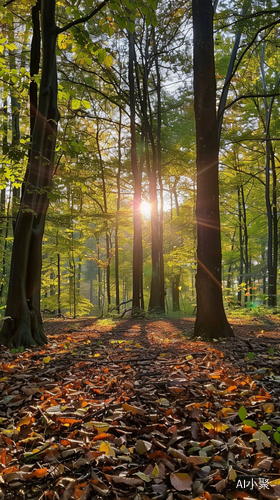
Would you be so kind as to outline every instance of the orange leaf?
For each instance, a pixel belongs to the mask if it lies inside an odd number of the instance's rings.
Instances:
[[[81,421],[80,419],[70,418],[64,417],[66,418],[61,417],[57,419],[59,420],[57,421],[59,421],[64,424],[69,424],[71,425],[75,423],[79,423]]]
[[[71,443],[70,441],[66,439],[62,439],[61,441],[60,439],[60,444],[65,447],[71,444]]]
[[[95,436],[94,435],[93,441],[102,440],[108,440],[113,441],[116,437],[115,435],[108,433],[101,433],[103,432],[99,433]]]
[[[0,462],[2,465],[6,465],[6,456],[7,450],[5,449],[1,452],[0,457]]]
[[[256,431],[257,430],[252,427],[248,425],[243,425],[242,429],[245,433],[254,434]]]
[[[31,477],[33,477],[42,478],[48,474],[48,469],[46,468],[41,468],[39,469],[38,469],[32,472]]]
[[[202,495],[202,498],[204,498],[208,500],[211,500],[211,496],[208,492],[204,491]]]

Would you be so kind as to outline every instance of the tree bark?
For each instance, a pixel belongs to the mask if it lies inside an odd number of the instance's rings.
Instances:
[[[197,170],[197,202],[196,206],[197,226],[197,273],[196,278],[197,310],[194,333],[206,340],[234,336],[226,317],[223,304],[221,282],[221,243],[219,205],[218,156],[219,149],[218,142],[218,124],[216,110],[216,88],[214,58],[213,29],[213,13],[212,0],[192,0],[193,12],[194,44],[194,95],[195,103]]]
[[[122,110],[120,107],[119,112],[119,117],[118,140],[118,164],[117,179],[116,177],[117,183],[117,209],[116,218],[115,241],[115,277],[116,299],[116,304],[117,312],[120,313],[119,305],[120,301],[119,278],[119,216],[120,206],[121,192],[120,187],[121,165],[121,138],[122,116]]]
[[[43,53],[42,72],[40,86],[39,103],[34,126],[30,156],[25,185],[23,192],[15,228],[6,316],[10,316],[13,319],[5,321],[0,337],[0,341],[9,346],[19,346],[42,345],[48,342],[43,330],[40,306],[41,273],[42,261],[42,241],[46,214],[48,206],[48,193],[51,187],[57,124],[59,117],[57,107],[56,51],[55,0],[43,0],[41,14]]]
[[[141,168],[137,165],[136,138],[136,129],[135,122],[136,118],[135,107],[135,99],[134,66],[135,55],[134,52],[134,40],[133,35],[129,32],[129,78],[130,100],[130,117],[131,139],[131,163],[134,182],[133,218],[134,235],[133,236],[133,281],[132,310],[136,312],[143,306],[143,261],[142,238],[141,209],[140,211],[141,201],[141,196],[142,174]]]

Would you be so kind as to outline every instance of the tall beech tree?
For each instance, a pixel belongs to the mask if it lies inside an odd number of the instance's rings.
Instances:
[[[59,117],[57,106],[57,87],[56,46],[57,36],[73,26],[87,21],[106,5],[108,0],[102,2],[86,16],[71,22],[60,29],[56,24],[56,0],[41,0],[42,62],[42,70],[40,82],[39,98],[33,130],[31,129],[32,141],[27,169],[23,186],[21,200],[15,227],[8,296],[6,311],[6,319],[0,335],[0,341],[8,346],[19,346],[42,345],[48,342],[43,329],[40,308],[41,274],[42,262],[42,244],[46,215],[49,203],[48,195],[51,189],[57,128]],[[40,39],[38,35],[38,23],[33,20],[34,35],[37,45]],[[38,54],[38,46],[33,49]]]
[[[197,273],[196,277],[197,311],[194,334],[210,341],[217,338],[234,336],[226,317],[223,304],[221,282],[221,243],[219,201],[218,160],[219,149],[218,136],[218,124],[216,108],[216,89],[213,32],[213,11],[212,0],[192,0],[193,14],[194,48],[194,99],[196,130],[197,200],[196,206],[197,226]]]

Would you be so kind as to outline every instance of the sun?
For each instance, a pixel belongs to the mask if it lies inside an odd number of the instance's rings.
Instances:
[[[140,208],[141,214],[145,217],[149,217],[151,213],[151,208],[150,203],[149,203],[145,200],[141,202]]]

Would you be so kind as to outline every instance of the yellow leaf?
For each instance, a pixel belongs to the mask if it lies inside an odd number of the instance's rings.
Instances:
[[[235,413],[235,409],[234,411],[233,409],[229,407],[227,408],[222,408],[221,412],[222,412],[223,417],[228,417],[230,414]]]
[[[276,485],[280,485],[280,479],[274,479],[276,480],[269,481],[269,484],[273,486],[274,485],[275,486]]]
[[[187,355],[185,359],[188,360],[193,359],[193,356],[192,355],[188,355],[188,357]]]
[[[66,35],[64,34],[59,34],[58,37],[58,47],[61,49],[65,49],[67,47],[66,40]]]
[[[210,422],[203,422],[203,425],[206,429],[211,430],[209,429],[214,429],[213,423],[212,425]]]
[[[93,355],[95,356],[93,357],[98,357],[102,354],[99,353],[97,353]]]
[[[275,407],[273,403],[267,403],[262,406],[262,407],[265,413],[273,413],[275,409]]]
[[[109,443],[105,441],[103,441],[100,446],[99,449],[99,450],[104,452],[107,456],[115,457],[115,452]]]
[[[235,471],[230,464],[229,468],[229,472],[228,476],[229,480],[233,480],[234,481],[236,479],[237,475]]]
[[[50,356],[47,356],[43,358],[43,363],[48,364],[49,363],[51,359]]]
[[[139,348],[141,348],[143,347],[139,344],[141,343],[136,343],[135,346]]]
[[[152,476],[154,477],[158,477],[158,476],[160,472],[158,465],[156,464],[152,472]]]

